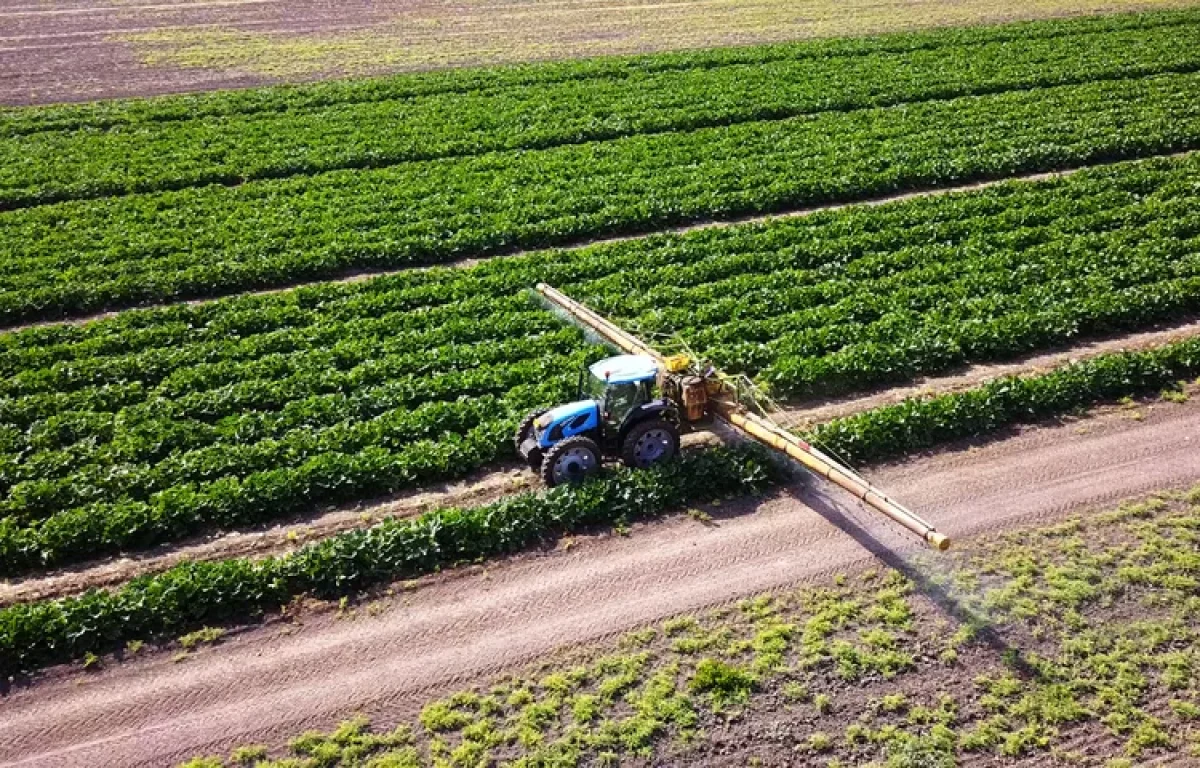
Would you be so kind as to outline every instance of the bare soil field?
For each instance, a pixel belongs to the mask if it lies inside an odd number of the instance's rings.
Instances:
[[[218,646],[182,658],[156,652],[91,673],[66,668],[8,694],[0,730],[0,760],[16,765],[159,765],[252,742],[280,744],[306,728],[330,729],[340,719],[358,711],[385,725],[412,716],[432,695],[672,616],[870,566],[878,553],[887,565],[904,567],[919,545],[815,482],[802,483],[766,500],[730,502],[708,509],[709,523],[683,516],[639,527],[631,535],[578,538],[556,550],[438,576],[349,612],[324,611],[236,634]],[[1025,430],[1007,440],[957,448],[872,471],[872,478],[957,538],[1044,520],[1158,489],[1180,488],[1200,480],[1200,406],[1194,401],[1115,409],[1089,421]],[[746,753],[728,749],[709,756],[712,764],[745,764]]]
[[[541,60],[769,42],[1096,13],[1188,7],[1195,0],[1049,0],[1003,5],[976,0],[909,0],[897,2],[805,0],[799,3],[774,0],[682,0],[678,2],[582,0],[465,3],[460,0],[350,0],[334,3],[317,0],[83,0],[28,0],[0,9],[0,104],[33,104],[243,87],[261,84],[484,64],[507,64]]]

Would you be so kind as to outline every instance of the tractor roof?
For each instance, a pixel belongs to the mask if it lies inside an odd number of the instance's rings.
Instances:
[[[641,355],[618,355],[594,363],[590,368],[592,375],[601,380],[606,380],[610,383],[617,384],[636,382],[655,377],[658,372],[659,365],[652,357]]]

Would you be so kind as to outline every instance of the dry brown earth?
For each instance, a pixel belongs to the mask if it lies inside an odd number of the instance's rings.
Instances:
[[[1193,6],[1196,0],[1049,0],[1004,4],[978,0],[905,0],[901,1],[839,0],[514,0],[505,3],[457,0],[14,0],[0,7],[0,104],[31,104],[220,89],[339,76],[754,43],[1024,19]]]

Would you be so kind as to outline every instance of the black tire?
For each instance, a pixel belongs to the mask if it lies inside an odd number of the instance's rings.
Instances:
[[[626,435],[621,447],[621,457],[626,466],[634,468],[644,468],[673,459],[679,453],[680,439],[678,429],[671,422],[661,419],[648,419],[633,426]]]
[[[581,482],[598,473],[601,466],[601,451],[593,440],[580,436],[574,436],[560,441],[545,452],[541,465],[540,473],[543,481],[547,486],[552,487],[564,482],[575,483]]]
[[[532,432],[535,420],[547,411],[544,410],[535,410],[527,415],[520,423],[514,437],[514,446],[519,455],[520,454],[522,443]]]
[[[535,472],[540,472],[543,461],[543,453],[540,447],[538,447],[533,449],[527,454],[524,457],[527,464],[530,469]]]

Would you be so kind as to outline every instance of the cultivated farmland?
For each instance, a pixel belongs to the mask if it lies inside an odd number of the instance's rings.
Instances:
[[[215,2],[164,0],[150,4],[88,0],[44,0],[6,7],[0,14],[0,70],[7,75],[0,84],[0,104],[26,104],[237,87],[271,82],[496,63],[520,64],[541,60],[762,43],[1097,13],[1189,7],[1189,0],[1051,0],[1002,6],[982,0],[910,0],[899,14],[891,7],[863,0],[784,2],[777,0],[681,0],[677,2],[566,0],[549,5],[533,0],[467,5],[436,0],[342,0],[335,4],[312,0],[222,0]]]
[[[1187,10],[949,29],[0,111],[0,596],[0,673],[10,675],[15,716],[0,728],[0,759],[57,752],[85,765],[105,743],[118,764],[171,761],[265,736],[273,743],[354,707],[399,722],[432,691],[571,645],[879,558],[895,571],[861,623],[862,648],[830,629],[802,634],[751,605],[752,637],[714,625],[695,632],[697,664],[650,643],[626,684],[569,704],[556,683],[477,712],[468,693],[430,705],[420,722],[428,738],[373,741],[359,725],[297,743],[301,764],[436,764],[527,758],[540,765],[721,758],[696,740],[699,721],[753,740],[725,715],[765,685],[781,707],[789,683],[835,693],[826,676],[883,685],[937,645],[941,665],[957,668],[931,622],[915,656],[890,632],[906,630],[907,590],[948,588],[910,557],[916,544],[784,469],[762,448],[691,441],[678,462],[646,470],[615,470],[583,486],[516,492],[513,432],[526,414],[576,397],[580,368],[609,353],[537,301],[531,287],[545,281],[664,349],[680,347],[750,381],[799,419],[811,403],[872,394],[876,406],[805,429],[821,449],[892,478],[957,537],[1200,480],[1195,407],[1200,357],[1200,11]],[[1189,731],[1160,724],[1164,703],[1152,684],[1071,688],[1098,698],[1060,711],[1062,689],[1038,682],[1020,702],[964,702],[973,731],[953,732],[954,706],[925,704],[914,735],[886,719],[904,704],[872,704],[878,721],[813,734],[791,753],[916,766],[1054,754],[1058,723],[1109,729],[1086,743],[1163,759],[1184,754]],[[1035,597],[1077,607],[1147,585],[1177,601],[1197,600],[1191,578],[1164,579],[1163,568],[1194,569],[1194,498],[1174,495],[1160,522],[1136,529],[1094,528],[1099,539],[1150,537],[1153,551],[1099,564],[1095,552],[1062,567],[1101,569],[1062,585],[1052,554],[1035,566],[1057,591],[1032,596],[1023,565],[1002,561],[1017,586],[996,585],[1011,641],[1054,652],[1019,625]],[[220,684],[222,647],[190,678],[192,651],[243,625],[252,644],[301,630],[310,609],[324,628],[284,644],[297,669],[316,670],[329,650],[328,699],[269,654],[246,665],[247,694]],[[91,671],[107,693],[92,700],[60,694],[45,726],[43,670],[64,661]],[[342,634],[325,601],[345,619],[369,596],[404,630]],[[137,655],[183,636],[176,672],[148,653],[167,683],[161,710]],[[1045,353],[1073,355],[1080,340],[1107,344],[1105,353],[1040,371],[1021,359]],[[1185,657],[1194,621],[1153,613],[1154,633],[1170,625]],[[386,520],[376,505],[399,496],[428,500]],[[971,369],[974,387],[938,389],[938,377]],[[1170,653],[1140,666],[1179,676],[1183,663]],[[925,380],[929,394],[902,400],[887,388]],[[220,548],[228,535],[263,540],[231,557]],[[452,659],[424,638],[446,634],[465,649]],[[1126,334],[1154,332],[1161,343],[1121,350]],[[429,603],[405,625],[410,588]],[[590,728],[604,706],[626,726]],[[932,598],[953,626],[976,621]],[[700,579],[706,547],[721,578]],[[668,516],[686,508],[700,535]],[[1150,563],[1172,541],[1174,566]],[[952,591],[980,574],[960,569]],[[797,513],[786,523],[757,507]],[[208,715],[178,722],[191,705]]]
[[[363,94],[323,85],[300,91],[294,100],[353,99],[329,122],[322,111],[286,111],[289,97],[206,96],[195,109],[232,116],[181,120],[172,108],[71,110],[35,130],[39,116],[11,120],[10,176],[3,197],[15,209],[0,215],[0,321],[11,323],[294,283],[363,270],[400,267],[648,231],[668,226],[893,194],[928,187],[1193,149],[1200,140],[1200,16],[1186,14],[1140,31],[1137,20],[1041,24],[1027,41],[1013,42],[1011,32],[930,34],[916,54],[855,42],[793,51],[769,49],[758,54],[689,57],[640,67],[666,69],[645,86],[627,71],[612,79],[555,66],[545,77],[566,82],[362,102]],[[845,80],[826,74],[850,63]]]
[[[0,562],[5,573],[155,544],[200,530],[258,522],[331,502],[373,496],[470,471],[505,454],[517,421],[532,408],[568,398],[579,365],[601,352],[532,301],[527,288],[540,280],[554,283],[643,332],[677,332],[726,368],[755,375],[778,394],[833,393],[940,371],[965,362],[999,359],[1085,335],[1137,328],[1200,308],[1200,198],[1194,182],[1200,159],[1190,157],[1125,164],[1049,181],[786,220],[498,260],[467,268],[409,272],[364,283],[314,286],[284,293],[130,313],[82,326],[48,326],[4,336],[0,367],[7,375],[0,410],[6,432]]]

